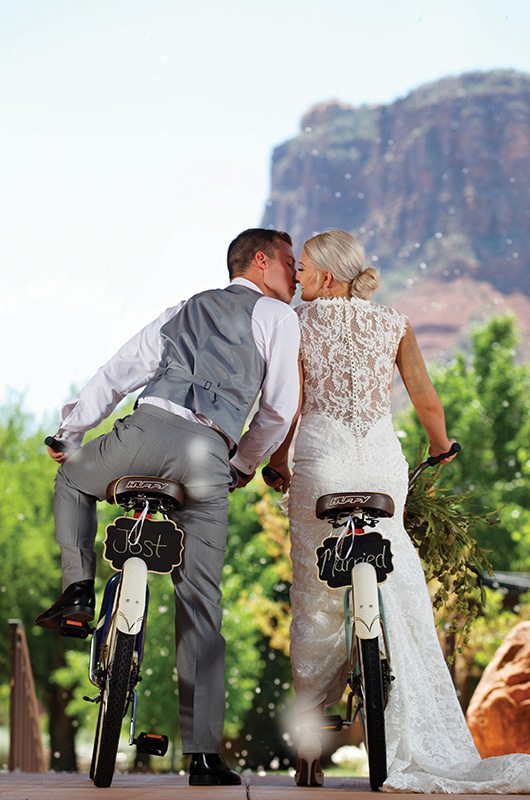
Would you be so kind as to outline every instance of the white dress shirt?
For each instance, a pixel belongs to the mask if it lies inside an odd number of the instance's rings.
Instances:
[[[263,459],[276,450],[285,437],[298,405],[299,389],[297,363],[300,337],[297,316],[287,304],[264,295],[255,304],[251,320],[252,334],[258,351],[265,361],[265,376],[262,386],[258,409],[240,443],[233,464],[243,472],[252,473]],[[78,395],[64,405],[57,437],[75,447],[79,447],[85,432],[96,426],[111,413],[119,402],[128,394],[146,385],[157,369],[163,353],[164,341],[160,333],[161,327],[184,307],[186,300],[166,310],[123,345],[111,359],[99,369]],[[139,401],[156,405],[199,424],[212,425],[210,420],[198,417],[190,410],[158,397],[144,397]],[[232,283],[244,285],[262,294],[255,284],[244,278],[235,278]]]

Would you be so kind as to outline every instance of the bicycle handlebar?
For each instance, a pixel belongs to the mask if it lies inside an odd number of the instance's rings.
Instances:
[[[269,465],[267,465],[262,468],[262,475],[267,485],[271,485],[268,482],[274,483],[279,480],[283,480],[282,475]]]
[[[437,456],[429,456],[424,463],[429,466],[434,466],[444,459],[456,454],[461,451],[461,447],[458,442],[454,442],[451,447],[446,453],[440,454]]]
[[[427,468],[437,465],[444,459],[453,456],[462,450],[461,446],[458,442],[454,442],[446,453],[443,453],[436,456],[430,456],[416,468],[409,479],[408,489],[410,490],[421,472]]]
[[[230,480],[228,486],[229,490],[235,489],[238,483],[238,476],[237,472],[235,468],[232,464],[229,465],[230,469]]]

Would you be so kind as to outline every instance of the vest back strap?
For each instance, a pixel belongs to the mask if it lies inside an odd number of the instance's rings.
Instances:
[[[183,378],[187,381],[217,395],[236,408],[239,408],[233,401],[231,397],[221,389],[219,384],[215,384],[211,381],[198,375],[194,375],[182,369],[173,367],[166,367],[161,374],[175,374]]]

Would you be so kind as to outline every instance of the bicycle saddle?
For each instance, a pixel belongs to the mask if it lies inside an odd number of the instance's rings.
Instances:
[[[392,517],[394,513],[394,503],[391,497],[383,493],[355,492],[347,493],[334,493],[321,496],[316,502],[316,516],[320,519],[334,519],[346,513],[358,513],[363,512],[372,517]]]
[[[110,482],[106,491],[107,503],[120,505],[132,498],[140,498],[150,500],[159,500],[163,498],[167,500],[177,509],[182,507],[184,499],[184,491],[181,485],[175,481],[170,479],[150,476],[124,476]]]

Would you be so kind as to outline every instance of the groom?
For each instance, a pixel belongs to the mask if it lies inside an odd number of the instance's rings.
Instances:
[[[219,754],[224,724],[224,640],[221,634],[220,583],[227,529],[227,495],[232,464],[238,475],[238,487],[246,484],[263,458],[275,451],[284,439],[298,405],[298,318],[289,306],[295,289],[295,262],[288,233],[264,229],[249,229],[240,234],[228,247],[229,286],[200,293],[168,309],[126,343],[91,379],[78,396],[64,406],[57,437],[70,448],[70,456],[49,449],[51,457],[61,465],[56,478],[54,504],[56,535],[62,553],[63,592],[57,601],[35,619],[38,625],[60,631],[62,617],[90,621],[94,613],[96,500],[104,498],[108,482],[124,474],[156,475],[179,481],[185,490],[185,504],[174,520],[186,532],[183,564],[172,573],[176,607],[176,641],[180,723],[184,753],[191,754],[190,785],[240,784],[240,776],[228,768]],[[107,417],[123,397],[144,385],[133,414],[116,422],[113,430],[78,449],[84,434]],[[260,393],[258,408],[245,435],[241,438],[243,426]]]

